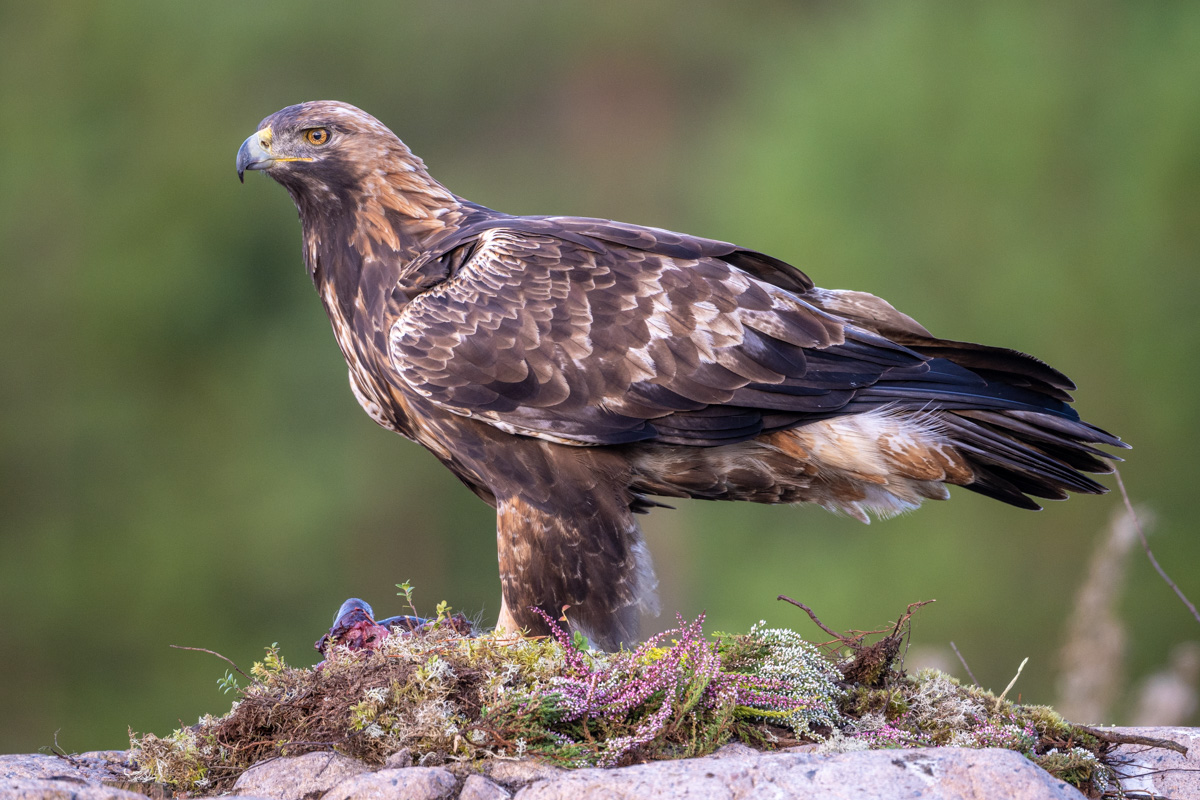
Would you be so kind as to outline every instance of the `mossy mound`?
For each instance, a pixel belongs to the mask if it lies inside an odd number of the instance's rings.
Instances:
[[[208,717],[167,737],[130,735],[138,780],[164,784],[176,790],[226,791],[249,766],[269,757],[332,749],[376,766],[405,747],[421,763],[534,756],[561,766],[613,766],[650,760],[702,756],[733,740],[766,750],[813,742],[826,751],[931,746],[1002,747],[1016,750],[1093,797],[1109,787],[1113,772],[1103,764],[1109,745],[1044,707],[1016,705],[932,670],[906,674],[891,656],[881,668],[873,664],[869,684],[847,679],[862,672],[863,657],[899,649],[886,640],[903,635],[899,626],[873,646],[858,644],[849,657],[833,659],[789,629],[766,629],[761,623],[742,635],[704,635],[701,618],[655,637],[634,651],[599,653],[551,621],[553,637],[530,639],[492,633],[470,636],[446,624],[388,637],[373,651],[331,647],[324,662],[310,669],[288,667],[275,647],[251,671],[252,679],[225,717]]]
[[[821,745],[822,752],[840,752],[862,749],[953,746],[973,748],[994,747],[1016,750],[1061,779],[1097,798],[1114,783],[1113,771],[1103,761],[1111,746],[1085,729],[1068,722],[1050,707],[1013,704],[975,686],[966,686],[938,670],[922,670],[911,675],[896,675],[886,688],[849,687],[839,706],[851,722]]]

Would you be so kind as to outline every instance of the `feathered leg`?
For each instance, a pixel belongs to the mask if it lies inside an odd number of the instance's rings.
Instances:
[[[535,634],[547,633],[546,622],[532,609],[536,607],[554,619],[564,615],[574,628],[581,630],[595,645],[609,650],[636,642],[641,611],[657,612],[654,594],[655,581],[648,553],[640,531],[627,507],[622,511],[600,512],[595,505],[586,503],[577,508],[579,513],[564,516],[543,512],[520,498],[507,498],[499,504],[497,537],[503,598],[500,626],[509,629],[523,629]]]

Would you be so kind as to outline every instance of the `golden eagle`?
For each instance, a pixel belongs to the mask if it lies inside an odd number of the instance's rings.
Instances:
[[[557,617],[565,605],[569,621],[605,649],[636,639],[639,610],[653,609],[655,580],[635,514],[655,506],[654,496],[814,504],[864,520],[915,508],[925,499],[947,499],[951,483],[1022,508],[1039,509],[1032,497],[1064,499],[1069,491],[1101,494],[1106,488],[1081,473],[1111,473],[1106,453],[1091,445],[1124,446],[1118,438],[1081,421],[1069,404],[1072,381],[1039,360],[1012,350],[936,338],[918,323],[870,293],[818,289],[803,272],[773,257],[723,242],[596,218],[505,215],[458,197],[430,176],[421,160],[383,124],[358,108],[339,102],[309,102],[285,108],[265,119],[237,152],[237,171],[263,170],[288,190],[300,214],[306,265],[331,320],[358,402],[377,423],[425,446],[496,512],[501,587],[500,626],[542,632],[547,627],[535,607]]]

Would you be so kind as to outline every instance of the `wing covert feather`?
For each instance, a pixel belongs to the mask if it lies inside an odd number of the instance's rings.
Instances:
[[[923,358],[878,336],[852,327],[839,318],[716,257],[685,258],[599,242],[588,248],[545,233],[491,227],[482,233],[473,256],[448,280],[411,300],[390,329],[389,350],[392,365],[406,384],[434,402],[454,412],[484,419],[506,430],[579,443],[616,443],[655,438],[682,438],[700,444],[754,436],[763,430],[761,409],[792,411],[797,419],[844,405],[854,393],[848,386],[869,384],[893,364],[921,364]],[[841,372],[835,364],[807,379],[813,354],[832,353],[847,346],[868,358],[853,358]],[[713,408],[729,408],[695,421],[665,419]]]

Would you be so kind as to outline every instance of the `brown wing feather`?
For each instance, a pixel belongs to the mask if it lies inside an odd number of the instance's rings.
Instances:
[[[856,386],[869,385],[893,365],[921,367],[923,358],[812,306],[799,297],[758,280],[725,261],[708,257],[686,260],[663,254],[594,242],[590,247],[545,234],[490,227],[482,235],[475,253],[451,279],[411,301],[392,328],[389,347],[393,366],[408,385],[442,407],[521,433],[577,443],[616,443],[650,439],[708,444],[740,440],[841,408],[853,397]]]

